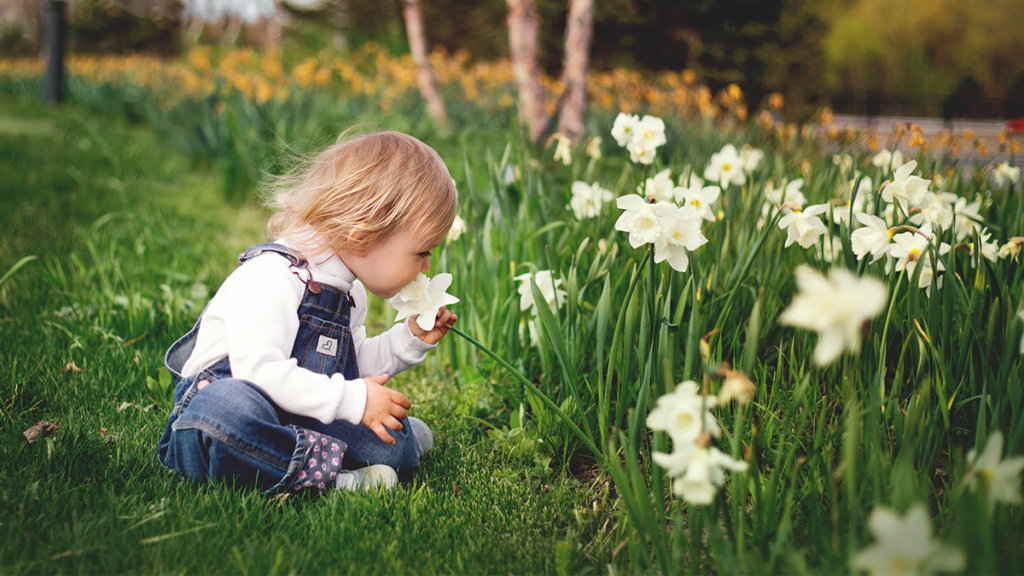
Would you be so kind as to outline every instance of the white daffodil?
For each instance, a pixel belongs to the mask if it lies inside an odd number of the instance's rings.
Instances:
[[[659,202],[652,204],[645,201],[643,197],[635,194],[629,194],[616,199],[617,207],[624,210],[615,223],[615,230],[629,233],[629,242],[632,247],[636,248],[644,244],[657,242],[663,234],[661,218],[669,209],[674,210],[674,205]]]
[[[502,180],[505,186],[509,186],[517,181],[521,179],[521,171],[517,165],[508,164],[504,169]]]
[[[893,152],[887,149],[883,149],[872,157],[871,164],[886,171],[891,169],[894,170],[905,163],[904,156],[901,151],[897,150]]]
[[[727,369],[722,384],[719,390],[718,397],[719,404],[725,404],[735,399],[739,404],[746,405],[752,397],[755,390],[755,386],[745,374]]]
[[[592,137],[587,140],[586,154],[594,160],[600,160],[602,157],[601,149],[602,139],[601,137]]]
[[[919,226],[928,223],[937,229],[947,229],[952,225],[954,204],[958,198],[957,194],[937,191],[933,193],[926,193],[919,211],[911,216],[911,221]]]
[[[552,136],[556,143],[556,147],[553,157],[555,161],[561,161],[563,165],[567,166],[571,165],[572,161],[571,140],[562,134],[557,133]]]
[[[825,238],[823,244],[823,257],[826,262],[831,263],[841,258],[843,253],[842,240],[837,236],[832,235]]]
[[[981,205],[980,200],[977,199],[969,203],[964,197],[957,198],[953,209],[955,216],[955,223],[954,236],[957,242],[973,236],[975,229],[981,226],[980,222],[982,219],[980,215]]]
[[[1020,345],[1020,354],[1024,356],[1024,335],[1022,335],[1022,337]],[[1017,313],[1018,318],[1024,321],[1024,310],[1022,310]]]
[[[703,182],[699,178],[691,177],[691,183],[694,179],[698,180],[689,187],[680,186],[674,188],[673,193],[675,200],[682,205],[692,206],[700,217],[710,222],[714,222],[716,218],[712,205],[717,201],[721,193],[720,187],[716,186],[703,186]]]
[[[726,189],[731,184],[742,185],[746,182],[743,161],[732,144],[726,144],[719,152],[712,154],[710,162],[703,174],[706,180],[719,183],[722,189]]]
[[[748,175],[752,174],[759,166],[764,157],[764,153],[761,149],[754,148],[748,144],[744,144],[741,148],[740,155],[743,171]]]
[[[930,181],[911,174],[918,165],[914,159],[896,169],[892,180],[882,185],[881,195],[886,202],[898,204],[904,213],[908,213],[911,208],[918,207],[924,200]]]
[[[941,541],[932,537],[932,525],[925,506],[919,503],[912,506],[902,518],[889,508],[879,507],[874,508],[868,520],[869,527],[876,540],[875,544],[857,552],[849,559],[852,570],[865,571],[873,575],[895,575],[934,574],[940,572],[961,572],[966,566],[966,555],[958,548],[944,545]]]
[[[790,182],[784,182],[777,188],[769,182],[764,193],[769,202],[778,206],[785,204],[797,204],[801,206],[807,203],[807,198],[800,189],[804,186],[804,178],[798,178]]]
[[[656,147],[650,146],[642,142],[632,141],[627,144],[626,148],[630,155],[631,162],[647,165],[652,164],[656,154]]]
[[[997,188],[1002,188],[1008,182],[1015,184],[1019,183],[1021,179],[1021,168],[1012,166],[1005,162],[996,165],[992,170],[992,177]]]
[[[801,177],[790,182],[784,182],[777,190],[770,182],[766,189],[766,197],[768,201],[777,206],[785,204],[795,204],[801,206],[805,205],[807,200],[801,190],[804,181]]]
[[[713,396],[702,396],[696,381],[688,380],[679,384],[673,392],[661,396],[647,417],[646,424],[650,429],[666,432],[677,447],[694,442],[704,431],[717,438],[722,434],[718,424],[710,410],[717,404],[717,398]]]
[[[886,286],[872,277],[859,277],[842,268],[832,268],[827,278],[806,266],[801,265],[796,271],[796,281],[799,291],[789,306],[779,317],[779,323],[818,332],[820,336],[814,355],[814,361],[819,365],[826,365],[835,359],[846,349],[856,352],[860,351],[862,326],[880,312],[885,305],[888,295]]]
[[[854,217],[864,226],[854,231],[851,236],[851,246],[853,251],[857,256],[859,260],[863,260],[869,253],[872,257],[872,263],[876,262],[883,256],[889,253],[893,233],[882,219],[872,215],[857,212]]]
[[[803,179],[797,179],[787,183],[785,181],[780,187],[776,188],[772,182],[768,182],[765,187],[765,195],[766,201],[762,204],[760,217],[756,227],[760,230],[768,219],[777,215],[782,205],[797,206],[802,208],[807,201],[806,198],[800,190],[803,184]]]
[[[855,172],[854,177],[848,183],[849,190],[851,191],[851,195],[856,186],[856,199],[854,203],[855,210],[862,211],[868,211],[873,205],[873,195],[874,191],[872,179],[868,176],[859,174]]]
[[[999,247],[997,243],[989,241],[992,235],[986,228],[982,228],[979,232],[979,238],[981,245],[981,256],[994,263],[998,258]],[[973,257],[975,245],[974,241],[967,243],[968,252],[972,257],[970,261],[973,268],[977,264]]]
[[[704,186],[704,179],[694,173],[693,168],[688,165],[683,169],[683,173],[679,177],[679,185],[685,188],[692,188],[695,186]]]
[[[686,452],[687,462],[684,474],[673,481],[673,490],[675,494],[681,497],[690,504],[705,505],[711,504],[718,489],[724,482],[724,468],[744,473],[748,468],[747,462],[735,460],[714,447],[694,447]]]
[[[822,204],[807,207],[803,210],[793,210],[779,221],[779,228],[787,231],[788,236],[785,244],[786,248],[797,241],[802,248],[808,248],[814,245],[822,234],[826,233],[827,229],[818,215],[825,213],[828,209],[828,205]]]
[[[1003,459],[1002,454],[1004,438],[1001,432],[997,430],[990,435],[982,453],[979,457],[976,449],[972,449],[967,455],[967,464],[971,467],[970,478],[970,488],[976,491],[981,483],[987,484],[989,510],[993,510],[996,502],[1002,502],[1012,504],[1020,504],[1024,502],[1021,496],[1021,487],[1020,474],[1024,467],[1024,456]]]
[[[847,199],[841,204],[833,205],[831,212],[831,218],[833,222],[850,225],[849,218],[852,209],[853,214],[864,213],[871,213],[873,209],[873,189],[871,177],[855,174],[854,178],[850,180],[840,188],[841,197]],[[853,192],[856,186],[856,193]]]
[[[1008,239],[1008,241],[999,248],[998,254],[999,258],[1006,258],[1008,257],[1016,261],[1020,255],[1024,246],[1024,237],[1013,237]]]
[[[659,202],[671,202],[673,199],[673,190],[675,186],[670,174],[670,169],[666,169],[659,172],[652,178],[646,179],[644,187],[644,195]]]
[[[530,339],[529,342],[532,347],[537,347],[540,342],[540,333],[538,328],[536,319],[521,319],[520,322],[519,333],[520,339],[524,341],[528,335]]]
[[[602,210],[604,203],[610,201],[614,198],[612,192],[601,187],[596,183],[589,185],[581,181],[577,181],[572,184],[571,189],[572,196],[569,203],[569,206],[579,220],[596,217]]]
[[[917,232],[904,232],[893,237],[895,245],[890,248],[890,255],[897,260],[894,270],[907,272],[908,277],[913,275],[916,268],[922,265],[918,287],[927,289],[929,297],[932,278],[936,271],[941,272],[945,270],[944,263],[938,259],[933,267],[931,252],[929,248],[932,240],[932,232],[930,224],[926,224]],[[938,250],[940,256],[946,254],[951,247],[945,243],[940,243]],[[937,284],[941,289],[942,279],[940,275],[937,279]]]
[[[566,291],[557,289],[563,282],[559,279],[554,279],[550,270],[544,270],[536,273],[535,275],[528,273],[514,277],[514,280],[521,282],[517,290],[520,295],[520,311],[530,310],[535,304],[530,278],[532,277],[549,307],[555,310],[561,307],[565,299]]]
[[[656,208],[662,212],[661,221],[662,235],[654,244],[655,249],[654,258],[655,263],[667,260],[670,266],[677,271],[684,272],[688,269],[688,251],[694,251],[708,241],[700,232],[700,218],[693,206],[686,206],[677,209],[674,204],[666,203],[657,203]]]
[[[641,144],[646,147],[656,148],[666,143],[667,139],[665,133],[665,125],[662,119],[649,115],[644,115],[635,126],[635,130],[632,139],[633,141]]]
[[[846,175],[853,169],[853,159],[851,155],[847,154],[840,155],[835,153],[832,157],[832,161],[834,165],[839,167],[841,175]]]
[[[647,115],[640,119],[633,115],[628,115],[620,113],[613,124],[612,134],[619,145],[625,147],[629,153],[632,162],[648,165],[652,163],[655,157],[657,148],[667,142],[664,123],[661,119],[653,116]]]
[[[656,452],[652,452],[652,459],[656,464],[664,469],[669,476],[673,477],[677,477],[684,474],[690,462],[691,456],[697,451],[697,446],[691,441],[679,443],[674,446],[674,451],[670,453]]]
[[[417,315],[416,322],[420,328],[427,332],[433,329],[437,314],[441,307],[459,302],[458,298],[446,293],[452,282],[452,275],[448,273],[440,273],[429,279],[422,271],[412,283],[404,287],[394,296],[389,300],[389,304],[398,311],[395,322]]]
[[[619,113],[613,123],[611,134],[620,147],[624,147],[632,140],[636,130],[636,126],[639,122],[639,116],[622,113]]]
[[[447,235],[447,239],[449,242],[453,242],[457,240],[468,230],[465,221],[458,214],[453,221],[452,226]]]

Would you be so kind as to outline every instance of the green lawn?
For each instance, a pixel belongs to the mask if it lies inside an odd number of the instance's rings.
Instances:
[[[329,493],[322,497],[265,498],[252,490],[222,485],[197,487],[160,467],[155,448],[172,401],[161,372],[164,349],[189,327],[245,247],[264,240],[266,214],[253,206],[226,203],[215,171],[197,166],[148,130],[65,106],[57,111],[7,98],[0,101],[0,275],[27,256],[35,256],[0,285],[0,560],[0,573],[602,573],[629,529],[619,519],[603,479],[581,481],[546,465],[536,452],[495,441],[477,419],[499,401],[485,377],[458,383],[435,362],[401,375],[392,382],[414,401],[414,413],[435,427],[438,448],[413,483],[388,494]],[[31,445],[21,433],[42,419],[60,424],[57,434]],[[383,303],[375,305],[371,331],[387,326]]]

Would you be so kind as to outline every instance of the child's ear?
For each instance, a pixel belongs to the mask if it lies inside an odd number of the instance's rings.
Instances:
[[[359,245],[363,237],[362,232],[356,229],[351,229],[347,235],[347,241],[348,245]],[[360,249],[347,249],[348,252],[358,257],[364,257],[369,252],[365,247]]]

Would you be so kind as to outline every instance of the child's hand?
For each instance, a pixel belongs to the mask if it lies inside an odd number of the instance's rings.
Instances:
[[[426,343],[432,345],[437,343],[449,330],[454,325],[457,320],[457,316],[446,309],[443,305],[439,310],[436,316],[433,329],[429,331],[425,331],[419,327],[416,321],[418,316],[413,316],[409,319],[408,324],[414,335]]]
[[[396,442],[387,431],[386,428],[396,431],[403,430],[403,425],[398,421],[407,417],[406,410],[411,408],[411,403],[403,394],[397,391],[383,386],[389,377],[385,374],[364,378],[367,390],[367,396],[366,407],[360,423],[370,428],[387,444],[392,445]]]

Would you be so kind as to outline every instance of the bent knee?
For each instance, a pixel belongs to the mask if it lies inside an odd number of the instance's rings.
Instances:
[[[236,379],[221,379],[216,381],[200,380],[196,385],[197,391],[189,404],[182,412],[181,417],[195,417],[211,416],[218,420],[222,418],[237,419],[254,418],[261,421],[278,421],[279,417],[273,404],[251,383]]]

